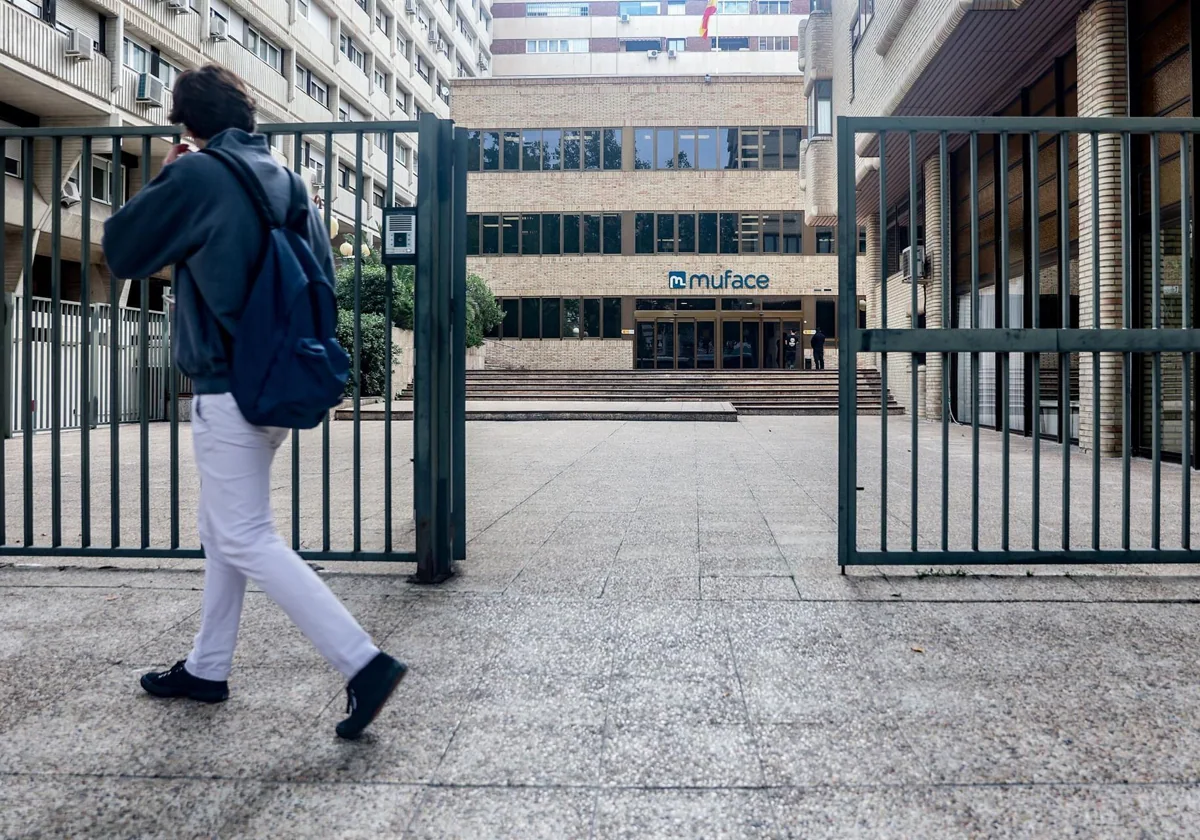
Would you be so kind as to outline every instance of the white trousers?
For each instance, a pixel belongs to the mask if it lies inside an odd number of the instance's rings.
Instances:
[[[323,581],[277,534],[270,504],[270,470],[276,450],[287,437],[288,430],[253,426],[244,419],[231,394],[197,395],[193,403],[192,428],[196,460],[201,480],[198,525],[206,560],[201,626],[186,662],[187,671],[198,678],[225,681],[231,669],[247,580],[253,580],[293,621],[330,664],[348,680],[380,653],[378,648]]]

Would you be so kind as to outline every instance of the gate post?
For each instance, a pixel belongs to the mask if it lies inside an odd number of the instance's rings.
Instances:
[[[13,375],[12,365],[13,349],[13,318],[15,306],[14,294],[5,292],[2,302],[2,332],[0,340],[3,344],[3,349],[0,353],[0,437],[7,439],[12,438],[12,397]]]
[[[468,141],[466,129],[458,128],[454,132],[453,202],[454,209],[453,236],[453,304],[451,404],[452,446],[452,555],[454,560],[464,560],[466,555],[465,383],[466,353],[467,274],[466,270]]]
[[[856,274],[857,242],[855,163],[856,159],[855,138],[846,117],[839,117],[837,128],[837,177],[839,216],[838,278],[840,333],[838,360],[839,367],[838,506],[838,558],[841,571],[844,575],[846,566],[854,563],[856,551],[857,411],[857,358],[860,345],[857,318]]]

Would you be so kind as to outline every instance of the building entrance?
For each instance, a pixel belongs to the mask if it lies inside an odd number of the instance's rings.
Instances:
[[[760,310],[758,301],[732,301],[745,307],[729,311],[715,309],[715,301],[698,299],[668,308],[657,300],[639,300],[635,313],[634,368],[642,370],[779,370],[803,368],[804,317],[797,300],[795,312]],[[710,311],[694,312],[688,308],[699,309],[707,304],[713,305]],[[731,301],[722,300],[728,306]]]

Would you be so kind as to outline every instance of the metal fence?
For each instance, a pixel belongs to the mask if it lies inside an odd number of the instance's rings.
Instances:
[[[202,557],[193,529],[196,495],[180,401],[183,377],[170,375],[169,319],[149,303],[168,279],[97,277],[100,254],[93,226],[120,209],[137,186],[150,181],[168,147],[180,138],[170,127],[72,128],[0,129],[0,144],[13,137],[21,144],[21,217],[5,220],[5,203],[0,200],[0,231],[8,222],[23,231],[15,249],[0,236],[0,264],[22,280],[7,321],[12,340],[0,342],[0,405],[11,409],[11,431],[21,431],[19,440],[0,440],[0,556]],[[377,209],[394,206],[398,194],[396,137],[416,133],[418,145],[414,424],[396,425],[390,401],[383,404],[381,424],[368,423],[358,387],[333,418],[312,432],[294,433],[276,471],[288,471],[288,487],[276,493],[276,512],[292,546],[309,559],[416,561],[416,580],[435,583],[450,575],[451,561],[465,556],[465,238],[467,137],[450,122],[426,115],[418,122],[278,124],[259,127],[297,170],[323,160],[325,226],[332,221],[336,196],[340,217],[360,241]],[[356,245],[352,263],[353,379],[358,383],[363,370],[363,255]],[[385,394],[393,394],[391,330],[386,330]],[[387,283],[385,323],[393,321],[392,282]],[[64,269],[69,263],[77,281],[67,298]],[[35,279],[49,289],[49,296],[34,296]]]
[[[838,119],[839,274],[844,352],[840,358],[839,565],[1194,562],[1191,476],[1195,458],[1198,331],[1194,279],[1195,135],[1200,119],[889,118]],[[933,211],[926,216],[925,241],[937,240],[932,291],[940,304],[941,324],[930,328],[890,323],[886,303],[869,329],[858,328],[857,295],[879,286],[879,300],[887,303],[897,257],[885,235],[863,279],[856,263],[860,208],[879,215],[879,230],[888,231],[890,210],[906,202],[915,215],[927,196]],[[888,423],[889,356],[907,361],[911,391],[915,407],[922,358],[940,361],[941,403],[930,423],[917,416]],[[877,354],[884,386],[878,437],[860,434],[855,373],[859,354]],[[878,194],[858,192],[858,153],[878,157]],[[951,395],[958,388],[969,390],[960,404],[971,406],[969,451],[954,423]],[[981,387],[994,388],[993,430],[982,430]],[[911,282],[907,312],[920,313],[919,282]],[[1086,430],[1074,425],[1072,404],[1091,419]],[[1165,473],[1165,439],[1180,465]],[[1046,423],[1046,403],[1051,405],[1057,422]]]

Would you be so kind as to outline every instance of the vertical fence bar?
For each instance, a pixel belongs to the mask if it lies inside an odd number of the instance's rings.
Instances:
[[[1092,415],[1093,419],[1092,486],[1092,549],[1100,551],[1100,464],[1101,426],[1101,355],[1097,352],[1092,354]],[[1099,194],[1099,150],[1098,133],[1092,131],[1090,135],[1091,159],[1092,228],[1091,232],[1092,242],[1092,329],[1099,331],[1101,327],[1100,308],[1101,308]]]
[[[1029,158],[1031,192],[1030,197],[1030,218],[1027,224],[1030,232],[1031,296],[1030,307],[1032,329],[1040,329],[1040,295],[1041,291],[1040,242],[1040,219],[1039,200],[1040,186],[1039,165],[1040,145],[1037,132],[1032,132],[1029,140],[1031,152]],[[1031,414],[1033,427],[1032,436],[1032,475],[1031,521],[1032,550],[1040,550],[1040,491],[1041,395],[1041,352],[1032,353],[1032,405]]]
[[[913,552],[918,551],[918,493],[919,459],[918,374],[917,356],[915,352],[910,355],[911,422],[910,507],[910,545]],[[911,327],[916,328],[919,320],[918,287],[923,265],[916,265],[917,250],[916,241],[918,199],[917,194],[917,138],[915,133],[909,133],[909,214],[910,250],[909,271],[911,283]]]
[[[91,523],[90,500],[91,470],[90,433],[92,424],[91,397],[92,334],[90,270],[92,192],[91,162],[92,156],[92,137],[86,134],[82,139],[82,144],[79,168],[81,207],[80,366],[79,402],[80,406],[80,462],[81,546],[87,548],[91,543]]]
[[[62,275],[62,201],[57,199],[62,195],[63,137],[53,137],[51,151],[51,244],[50,361],[51,480],[51,544],[55,547],[62,546],[62,478],[61,424],[62,406]]]
[[[941,241],[938,259],[941,269],[941,317],[943,329],[950,329],[953,321],[951,291],[951,259],[949,255],[951,238],[948,135],[944,132],[939,135],[939,161],[941,200]],[[942,352],[942,403],[941,410],[942,426],[941,551],[949,551],[949,435],[950,355]]]
[[[179,548],[180,542],[179,452],[179,397],[180,375],[175,367],[172,307],[169,302],[164,301],[163,310],[164,317],[163,332],[165,347],[164,362],[169,389],[169,418],[170,422],[169,437],[170,459],[169,469],[170,519],[170,545],[173,550]],[[171,267],[171,291],[173,295],[177,293],[175,270]],[[173,144],[179,144],[183,138],[177,134],[170,139]]]
[[[392,497],[392,463],[393,451],[392,442],[393,366],[393,343],[394,267],[390,264],[385,267],[386,282],[385,295],[385,328],[387,332],[385,360],[384,433],[384,551],[389,553],[393,550]],[[395,147],[396,140],[394,132],[387,132],[386,208],[394,207],[395,188],[394,181]]]
[[[413,485],[416,528],[417,581],[433,582],[437,577],[433,529],[435,495],[432,488],[434,443],[432,435],[435,367],[433,357],[434,279],[437,268],[437,216],[436,175],[440,154],[437,123],[432,114],[421,117],[418,134],[417,246],[414,299],[414,481]]]
[[[23,140],[23,244],[22,267],[23,310],[22,333],[22,398],[24,466],[24,544],[31,547],[34,543],[34,517],[33,494],[34,470],[33,341],[33,285],[32,276],[34,257],[33,242],[34,232],[33,209],[34,183],[34,139],[26,136]]]
[[[839,289],[839,313],[845,348],[839,348],[839,429],[838,450],[839,462],[838,479],[839,501],[838,529],[839,541],[839,565],[844,575],[846,566],[854,563],[857,552],[857,358],[861,338],[857,323],[856,248],[850,231],[857,228],[856,195],[854,180],[855,159],[855,137],[847,117],[838,117],[837,147],[836,162],[839,217],[838,234],[840,241],[838,265]]]
[[[887,176],[886,131],[878,134],[879,152],[880,303],[880,327],[887,330],[888,322],[888,269],[887,222],[888,215],[887,202]],[[882,352],[880,357],[881,395],[880,420],[881,425],[880,484],[880,552],[887,552],[888,548],[888,364],[887,352]]]
[[[1160,135],[1156,132],[1150,136],[1151,152],[1150,172],[1151,180],[1152,295],[1152,329],[1157,330],[1162,329],[1161,295],[1162,283]],[[1153,420],[1152,451],[1151,545],[1154,550],[1161,549],[1161,466],[1162,444],[1162,376],[1161,353],[1156,350],[1152,355],[1152,406]]]
[[[1058,163],[1057,171],[1058,201],[1057,206],[1059,265],[1060,324],[1063,329],[1071,328],[1070,293],[1069,147],[1069,135],[1063,131],[1057,137]],[[1061,501],[1062,549],[1067,550],[1070,545],[1070,458],[1071,430],[1070,353],[1060,353],[1058,358],[1059,388],[1059,441],[1061,445]]]
[[[453,261],[454,245],[453,180],[454,150],[453,126],[450,120],[439,120],[437,138],[441,150],[436,171],[436,209],[439,234],[437,239],[438,271],[435,277],[435,333],[437,340],[434,349],[437,354],[435,365],[436,411],[435,437],[437,449],[434,464],[436,503],[434,511],[435,554],[438,581],[450,576],[453,551],[452,528],[452,345],[453,336],[451,311],[454,277]]]
[[[362,247],[364,237],[363,232],[362,208],[364,196],[363,154],[364,150],[364,133],[361,128],[355,131],[355,151],[356,155],[355,176],[356,180],[355,201],[355,210],[353,294],[354,305],[353,326],[353,367],[356,386],[353,401],[353,549],[355,553],[362,551],[362,501],[361,484],[362,478],[361,455],[362,342],[361,327]]]
[[[455,144],[453,194],[453,321],[451,386],[452,464],[452,526],[453,536],[452,555],[455,560],[464,560],[466,555],[466,444],[465,411],[467,289],[466,254],[468,141],[465,129],[456,129]]]
[[[139,350],[139,418],[141,546],[146,549],[150,544],[150,501],[149,472],[150,462],[149,427],[150,401],[149,340],[149,294],[150,278],[139,278],[140,297],[138,318]],[[142,143],[141,166],[141,189],[150,182],[151,137],[145,136]]]
[[[297,551],[301,548],[300,527],[300,474],[301,470],[300,447],[300,432],[297,428],[291,431],[291,538],[293,550]],[[303,135],[297,132],[293,139],[293,169],[298,175],[302,170]]]
[[[13,418],[12,414],[13,366],[14,349],[12,327],[15,314],[12,299],[6,288],[0,290],[0,358],[0,426],[0,545],[5,545],[7,540],[7,441],[12,433]],[[6,271],[8,258],[4,232],[6,228],[6,199],[0,199],[0,272]],[[0,150],[6,150],[8,141],[0,138]]]
[[[1009,135],[1002,131],[999,135],[996,157],[1000,181],[995,193],[995,204],[999,212],[1000,256],[995,298],[997,312],[996,327],[1006,329],[1009,325],[1009,203],[1008,191],[1009,175]],[[1001,548],[1008,552],[1010,545],[1010,400],[1009,353],[998,353],[996,359],[997,383],[997,407],[1002,433],[1001,500]]]
[[[327,412],[322,421],[322,551],[329,552],[331,544],[331,531],[330,441],[330,420]],[[326,230],[332,232],[332,208],[334,197],[333,174],[334,164],[332,131],[324,134],[325,148],[324,219]]]
[[[1122,317],[1123,329],[1130,329],[1132,325],[1133,276],[1132,271],[1133,247],[1132,225],[1133,221],[1132,186],[1131,135],[1127,132],[1121,132],[1121,195],[1123,312]],[[1131,544],[1130,509],[1131,503],[1132,388],[1133,384],[1132,353],[1123,352],[1122,426],[1122,548],[1126,551],[1130,550]]]
[[[1181,162],[1181,258],[1182,329],[1192,329],[1191,306],[1191,249],[1192,245],[1191,222],[1191,136],[1186,132],[1181,134],[1180,158]],[[1182,356],[1182,378],[1183,384],[1182,405],[1181,464],[1182,468],[1181,547],[1188,551],[1191,547],[1191,510],[1192,408],[1192,354],[1184,352]]]
[[[123,320],[121,316],[121,279],[110,275],[109,339],[110,401],[108,414],[110,438],[110,545],[115,548],[121,544],[120,531],[120,436],[119,431],[121,420],[121,335],[123,331]],[[112,212],[116,213],[124,201],[124,179],[121,174],[122,141],[120,135],[111,138],[112,148]]]
[[[971,131],[969,143],[970,161],[971,263],[971,330],[978,330],[980,322],[979,312],[980,304],[979,191],[979,134]],[[979,518],[980,472],[979,460],[980,444],[980,416],[979,405],[980,397],[979,376],[980,354],[973,351],[971,355],[972,447],[971,481],[972,529],[971,545],[973,551],[979,551]]]

